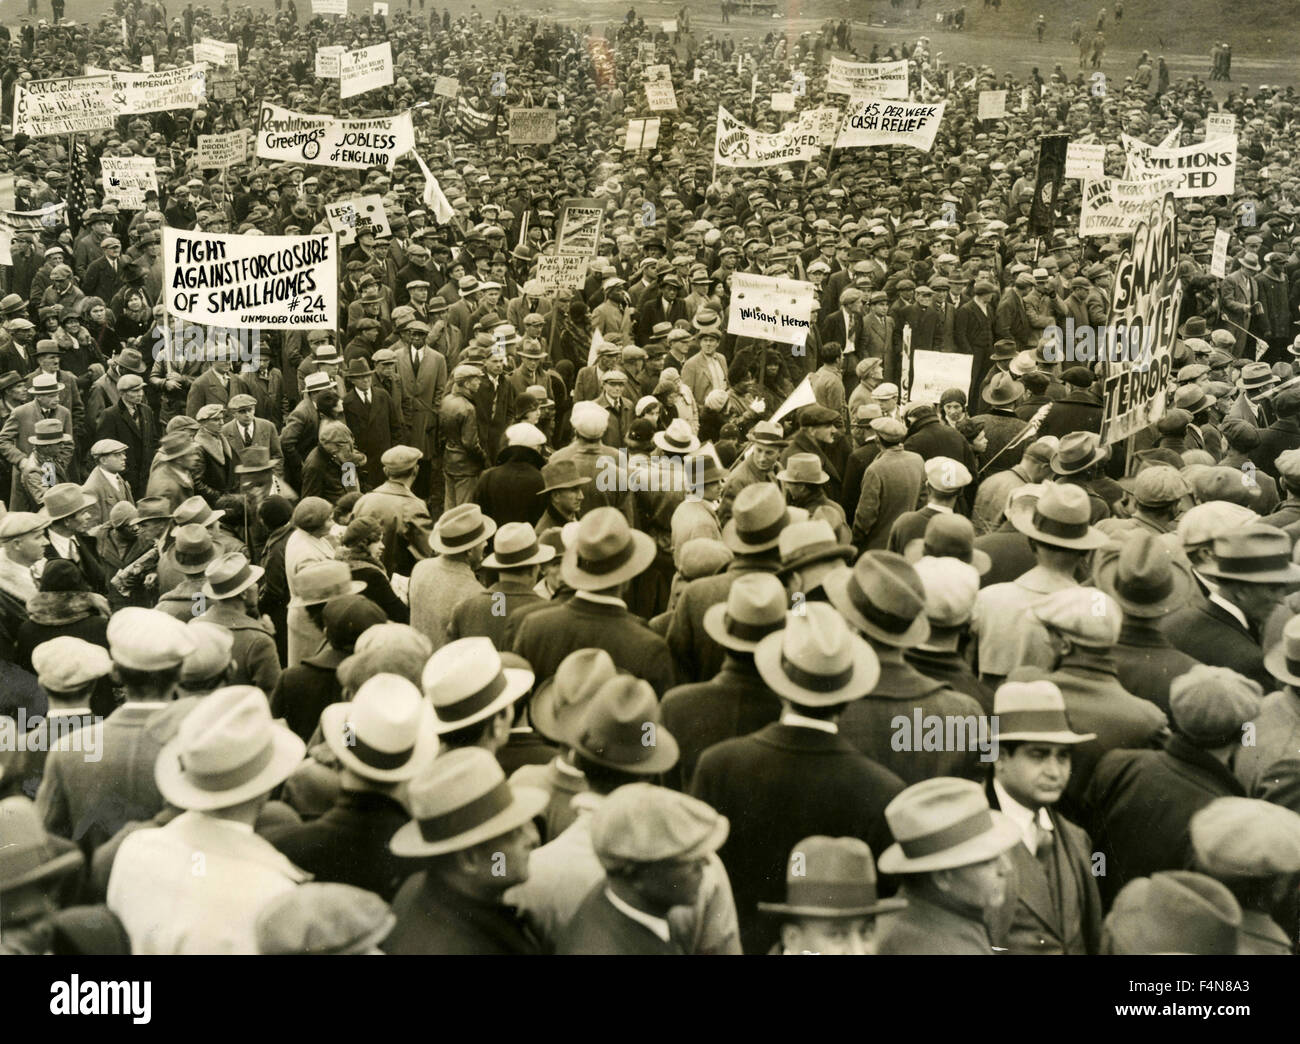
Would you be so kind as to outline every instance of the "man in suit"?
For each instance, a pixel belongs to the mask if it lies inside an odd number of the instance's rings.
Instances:
[[[758,915],[757,903],[780,901],[788,853],[801,838],[813,835],[858,838],[880,853],[890,842],[884,819],[885,806],[904,788],[901,779],[862,754],[837,733],[840,714],[872,689],[879,667],[867,643],[854,635],[836,611],[823,603],[807,603],[804,614],[788,614],[785,628],[760,639],[753,656],[761,679],[781,701],[780,719],[750,735],[724,740],[700,755],[689,791],[730,819],[731,833],[719,853],[731,879],[740,923],[742,946],[746,953],[765,953],[778,939],[776,926]]]
[[[693,321],[699,351],[684,363],[681,372],[682,382],[690,388],[695,403],[702,406],[712,390],[729,391],[729,382],[726,361],[719,351],[724,327],[723,318],[709,307],[698,312]]]
[[[337,408],[339,400],[333,381],[324,373],[310,374],[304,383],[304,395],[289,415],[281,432],[281,446],[286,468],[286,477],[291,484],[300,485],[301,470],[306,459],[317,446],[319,435],[319,427],[323,419],[334,416],[333,408]],[[332,407],[323,416],[322,406],[328,405]]]
[[[365,360],[357,358],[348,363],[346,375],[350,390],[343,400],[344,418],[354,437],[356,448],[365,455],[363,485],[368,489],[381,485],[384,479],[381,458],[401,437],[401,420],[395,403],[384,389],[375,385],[372,379],[373,371]]]
[[[75,438],[71,412],[57,401],[62,385],[52,374],[38,373],[33,376],[29,385],[33,398],[28,402],[14,408],[0,429],[0,451],[13,467],[13,489],[18,487],[18,469],[33,451],[32,439],[37,421],[45,419],[59,421],[68,440]],[[13,504],[12,492],[6,502]]]
[[[99,505],[97,499],[86,493],[75,483],[63,483],[50,487],[45,494],[41,508],[52,521],[47,532],[49,543],[45,549],[46,561],[62,559],[76,566],[87,588],[96,593],[106,596],[109,577],[96,549],[95,538],[89,534],[94,525]]]
[[[282,674],[274,639],[258,614],[258,583],[265,574],[260,567],[251,566],[243,553],[231,552],[219,555],[206,566],[201,594],[207,607],[198,618],[225,628],[234,637],[228,678],[229,684],[252,685],[269,694],[275,690]]]
[[[114,236],[108,236],[99,244],[104,254],[88,264],[82,276],[82,288],[88,297],[98,297],[107,304],[125,284],[123,273],[123,263],[121,257],[121,241]]]
[[[974,285],[972,299],[956,309],[954,320],[954,338],[957,352],[973,356],[970,386],[968,390],[968,402],[977,402],[994,343],[994,329],[991,303],[998,290],[994,283],[979,279]]]
[[[863,331],[863,320],[864,296],[858,288],[848,287],[840,296],[838,307],[822,318],[819,328],[823,343],[835,342],[843,345],[845,356],[852,356],[849,365],[853,368],[866,355]],[[883,351],[876,356],[884,360]]]
[[[444,395],[449,389],[448,361],[440,351],[426,345],[429,329],[427,325],[417,321],[408,325],[403,333],[403,340],[394,344],[397,378],[411,407],[401,442],[420,451],[422,459],[414,488],[417,495],[427,497],[431,494],[432,462],[439,457],[440,449],[439,419]]]
[[[511,522],[501,526],[494,536],[494,553],[483,558],[482,569],[496,571],[497,581],[487,590],[464,599],[453,609],[447,628],[448,639],[452,641],[465,637],[488,636],[498,649],[509,648],[506,638],[509,619],[517,609],[545,602],[534,590],[541,566],[555,557],[555,548],[539,544],[538,537],[532,526],[525,522]]]
[[[147,367],[140,352],[134,348],[123,348],[116,357],[110,358],[106,372],[91,385],[85,397],[85,413],[87,429],[91,431],[97,430],[100,417],[105,410],[119,401],[120,394],[119,385],[122,377],[130,375],[140,376],[142,380],[147,371]]]
[[[113,439],[100,439],[92,445],[90,455],[94,465],[82,487],[85,493],[95,498],[97,505],[95,525],[100,525],[106,522],[114,504],[124,501],[133,505],[135,498],[130,486],[123,475],[127,465],[128,449],[126,444]]]
[[[1017,274],[1013,285],[1004,290],[997,304],[994,323],[994,333],[997,338],[1013,340],[1018,350],[1031,350],[1037,346],[1038,334],[1030,320],[1024,298],[1035,287],[1031,272],[1025,271]]]
[[[120,474],[129,486],[133,499],[143,496],[147,487],[155,450],[157,435],[153,411],[144,401],[145,387],[143,378],[135,374],[124,374],[119,381],[119,401],[102,412],[95,434],[96,440],[104,440],[125,445],[125,463]]]
[[[209,369],[196,378],[190,386],[186,402],[186,415],[196,417],[203,406],[211,404],[227,407],[229,400],[243,391],[243,386],[239,378],[233,373],[232,362],[223,352],[219,352],[209,364]]]
[[[1276,479],[1280,477],[1277,460],[1282,453],[1300,448],[1300,389],[1286,388],[1272,398],[1272,408],[1275,419],[1268,427],[1260,430],[1260,443],[1250,454],[1250,458],[1259,469]],[[1284,522],[1272,524],[1284,525],[1296,519],[1288,519]]]
[[[1017,826],[1021,841],[1008,852],[1015,874],[1013,891],[991,924],[992,943],[1007,952],[1025,954],[1098,954],[1102,903],[1093,871],[1093,846],[1085,831],[1062,816],[1054,807],[1064,792],[1070,775],[1073,746],[1095,737],[1076,733],[1070,728],[1060,690],[1047,681],[1007,682],[994,695],[993,720],[998,742],[994,773],[987,787],[990,806],[1003,812]]]
[[[636,323],[636,342],[641,345],[648,343],[654,326],[662,322],[675,323],[679,320],[690,319],[685,303],[679,299],[682,291],[682,280],[671,271],[660,277],[658,294],[648,293],[642,300]]]
[[[283,453],[277,426],[271,421],[255,416],[257,401],[251,394],[241,393],[232,397],[226,405],[233,418],[221,427],[222,434],[239,456],[250,447],[257,446],[265,448],[273,464],[274,473],[281,479],[285,478]]]
[[[1220,282],[1220,302],[1223,313],[1234,324],[1231,329],[1235,337],[1233,355],[1239,358],[1243,355],[1254,318],[1263,315],[1263,306],[1259,299],[1256,279],[1261,270],[1258,255],[1252,252],[1247,252],[1242,255],[1236,268]]]
[[[871,462],[864,473],[858,502],[855,508],[852,526],[853,543],[860,549],[883,549],[888,545],[889,535],[897,518],[916,508],[925,480],[924,460],[919,455],[903,448],[907,432],[905,424],[896,418],[880,417],[870,423],[882,447],[881,451]]]

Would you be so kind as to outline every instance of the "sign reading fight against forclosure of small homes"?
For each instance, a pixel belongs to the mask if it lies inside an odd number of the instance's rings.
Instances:
[[[260,108],[256,153],[258,158],[364,170],[372,165],[391,172],[395,160],[414,148],[415,138],[410,111],[394,116],[360,120],[340,120],[329,116],[297,113],[265,102]]]
[[[556,250],[557,254],[591,258],[597,255],[604,212],[604,207],[599,199],[589,198],[571,198],[565,200],[561,206],[557,225]]]
[[[847,107],[843,123],[836,144],[837,148],[867,147],[882,145],[905,145],[927,152],[931,150],[945,107],[945,103],[912,103],[891,101],[877,97],[852,97]]]
[[[758,338],[802,346],[805,342],[811,322],[811,313],[816,291],[813,283],[790,279],[735,272],[731,278],[731,293],[727,330],[729,334]]]
[[[908,64],[906,60],[881,63],[853,63],[832,57],[828,72],[827,92],[841,94],[871,94],[876,97],[906,99],[908,95]]]
[[[335,329],[337,325],[338,242],[334,234],[299,236],[270,236],[206,233],[163,227],[164,285],[163,298],[168,314],[198,323],[224,328]]]
[[[197,136],[196,163],[202,169],[224,169],[241,164],[247,160],[250,154],[253,133],[251,129],[241,129],[225,133]]]
[[[1121,139],[1126,151],[1128,180],[1152,181],[1169,175],[1178,175],[1178,184],[1174,192],[1175,198],[1195,198],[1209,196],[1233,196],[1238,153],[1238,139],[1234,136],[1222,137],[1183,147],[1159,148],[1123,133]]]
[[[1130,348],[1127,359],[1105,361],[1104,404],[1100,442],[1106,446],[1135,434],[1160,419],[1165,413],[1172,366],[1172,353],[1183,289],[1177,272],[1178,254],[1177,220],[1173,193],[1169,193],[1149,205],[1133,234],[1131,247],[1121,256],[1116,270],[1107,326],[1119,343],[1142,346],[1139,354]]]

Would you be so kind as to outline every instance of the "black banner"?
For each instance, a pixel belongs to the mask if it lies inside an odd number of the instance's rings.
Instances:
[[[1028,225],[1030,235],[1040,236],[1048,234],[1053,227],[1057,210],[1057,202],[1063,185],[1068,135],[1060,134],[1041,137],[1036,181]]]

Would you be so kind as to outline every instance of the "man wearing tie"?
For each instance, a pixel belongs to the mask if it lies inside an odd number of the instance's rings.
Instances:
[[[86,494],[95,498],[97,505],[96,526],[106,521],[114,505],[122,501],[133,504],[134,496],[129,485],[122,477],[122,472],[126,469],[128,448],[125,443],[110,438],[97,441],[91,448],[91,457],[95,464],[82,488]]]
[[[417,321],[409,324],[403,332],[406,346],[400,341],[394,345],[398,378],[412,408],[407,419],[407,432],[399,441],[420,451],[422,457],[412,491],[423,500],[440,491],[431,482],[433,463],[438,453],[438,425],[439,413],[448,378],[447,361],[441,352],[424,344],[430,330],[426,324]]]
[[[281,480],[285,479],[283,455],[278,430],[272,421],[255,416],[256,400],[252,395],[241,393],[230,398],[227,406],[234,418],[222,426],[221,432],[236,452],[236,456],[242,459],[245,450],[254,446],[264,447],[268,450],[274,474]]]
[[[372,380],[373,371],[364,359],[354,359],[349,362],[346,373],[350,390],[343,400],[345,420],[353,435],[357,449],[365,455],[363,486],[367,490],[376,488],[385,481],[381,458],[401,437],[401,417],[394,401],[383,388],[375,387]]]

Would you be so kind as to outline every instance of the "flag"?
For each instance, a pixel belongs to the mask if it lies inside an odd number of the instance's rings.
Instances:
[[[74,134],[67,193],[67,222],[74,239],[80,230],[81,218],[88,205],[88,196],[86,187],[88,158],[86,146],[79,136]]]
[[[788,398],[774,413],[770,419],[774,421],[778,421],[788,414],[804,406],[810,405],[816,402],[816,398],[811,386],[810,377],[805,377]]]
[[[461,131],[472,138],[482,138],[496,133],[496,112],[489,113],[481,112],[473,107],[464,97],[457,98],[456,125]]]
[[[420,155],[416,152],[412,152],[425,178],[425,186],[421,201],[431,208],[437,221],[441,224],[446,224],[454,219],[455,213],[436,178]]]

